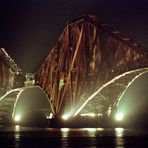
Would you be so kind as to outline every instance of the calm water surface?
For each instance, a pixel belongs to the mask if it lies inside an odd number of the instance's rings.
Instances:
[[[13,147],[17,148],[21,147],[26,148],[30,148],[30,147],[34,148],[43,147],[41,148],[47,147],[56,148],[54,147],[61,148],[80,148],[84,147],[88,148],[105,147],[113,147],[118,148],[131,147],[135,148],[135,147],[139,148],[144,147],[144,148],[148,147],[148,132],[145,130],[142,131],[137,129],[138,130],[129,129],[117,128],[113,129],[95,128],[59,128],[60,129],[52,128],[37,128],[25,127],[16,126],[12,127],[0,127],[0,148],[6,148]]]

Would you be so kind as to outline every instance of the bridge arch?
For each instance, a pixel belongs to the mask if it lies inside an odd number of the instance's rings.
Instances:
[[[114,78],[110,81],[106,83],[90,96],[86,100],[78,109],[74,114],[74,116],[76,116],[81,113],[87,114],[94,112],[92,113],[99,111],[98,108],[98,106],[100,99],[101,96],[105,101],[109,103],[107,104],[105,110],[106,114],[110,115],[113,109],[117,107],[122,98],[128,89],[135,80],[146,73],[148,73],[148,68],[144,68],[135,70],[127,72],[126,72]],[[111,96],[107,95],[105,95],[105,92],[108,90],[113,93],[110,93]],[[117,94],[114,94],[115,88],[116,88],[119,90],[115,93]],[[112,99],[109,99],[110,98]]]
[[[148,78],[148,74],[146,73],[144,73],[136,79],[135,80],[128,88],[124,94],[122,98],[118,104],[118,105],[115,111],[115,114],[111,114],[115,117],[116,114],[121,113],[123,114],[125,118],[128,118],[130,116],[139,114],[143,114],[147,112],[148,105],[147,92],[148,84],[147,82]]]
[[[23,91],[19,93],[16,99],[13,110],[12,118],[15,120],[17,120],[17,118],[21,118],[22,115],[22,120],[19,122],[27,123],[28,125],[28,122],[32,124],[32,122],[36,122],[37,120],[37,124],[43,123],[43,121],[45,122],[49,118],[51,118],[52,109],[51,108],[48,97],[47,96],[43,90],[40,87],[36,86],[34,87],[26,87]]]
[[[3,120],[6,118],[10,120],[14,119],[16,123],[21,123],[26,122],[25,119],[29,119],[30,121],[30,116],[32,121],[34,119],[33,115],[36,115],[38,118],[42,116],[43,118],[43,115],[46,121],[49,117],[51,117],[52,110],[50,106],[49,100],[45,92],[38,86],[32,86],[30,87],[25,87],[12,90],[8,92],[2,97],[1,96],[0,103],[1,108],[0,111],[0,119]],[[4,113],[6,111],[7,113],[3,115],[3,111]],[[41,123],[40,121],[39,123]]]

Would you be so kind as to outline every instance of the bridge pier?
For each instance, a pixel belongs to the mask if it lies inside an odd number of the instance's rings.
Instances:
[[[63,127],[70,128],[84,128],[91,127],[95,128],[98,127],[102,127],[103,123],[102,125],[102,120],[101,120],[98,118],[85,118],[79,117],[75,117],[67,120],[64,120],[60,118],[55,118],[51,119],[50,127],[55,128],[65,128]]]

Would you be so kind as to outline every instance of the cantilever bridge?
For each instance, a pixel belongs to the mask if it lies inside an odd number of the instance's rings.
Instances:
[[[129,86],[136,78],[145,73],[148,72],[148,51],[144,50],[141,45],[123,35],[118,31],[105,24],[93,16],[85,16],[81,18],[68,23],[61,35],[60,35],[52,49],[37,73],[36,74],[36,84],[40,86],[44,90],[48,96],[51,109],[54,117],[59,117],[63,115],[68,117],[73,116],[77,116],[78,114],[82,114],[86,115],[92,113],[95,115],[109,114],[114,108],[116,108],[120,100]],[[6,89],[6,82],[3,82],[2,77],[5,73],[1,65],[1,70],[0,75],[1,80],[0,83],[2,88]]]

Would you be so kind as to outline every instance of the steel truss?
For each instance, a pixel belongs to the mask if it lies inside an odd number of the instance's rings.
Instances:
[[[44,90],[47,94],[50,102],[52,106],[53,114],[56,116],[60,116],[68,111],[72,116],[77,114],[81,112],[83,113],[92,112],[105,114],[109,108],[117,105],[120,99],[119,99],[132,81],[139,75],[148,71],[148,52],[139,44],[130,39],[116,30],[105,24],[93,16],[84,16],[84,17],[68,23],[62,33],[57,40],[54,46],[45,60],[38,72],[36,77],[36,81]],[[95,93],[96,93],[90,100],[89,98]],[[113,80],[115,80],[113,84]]]

